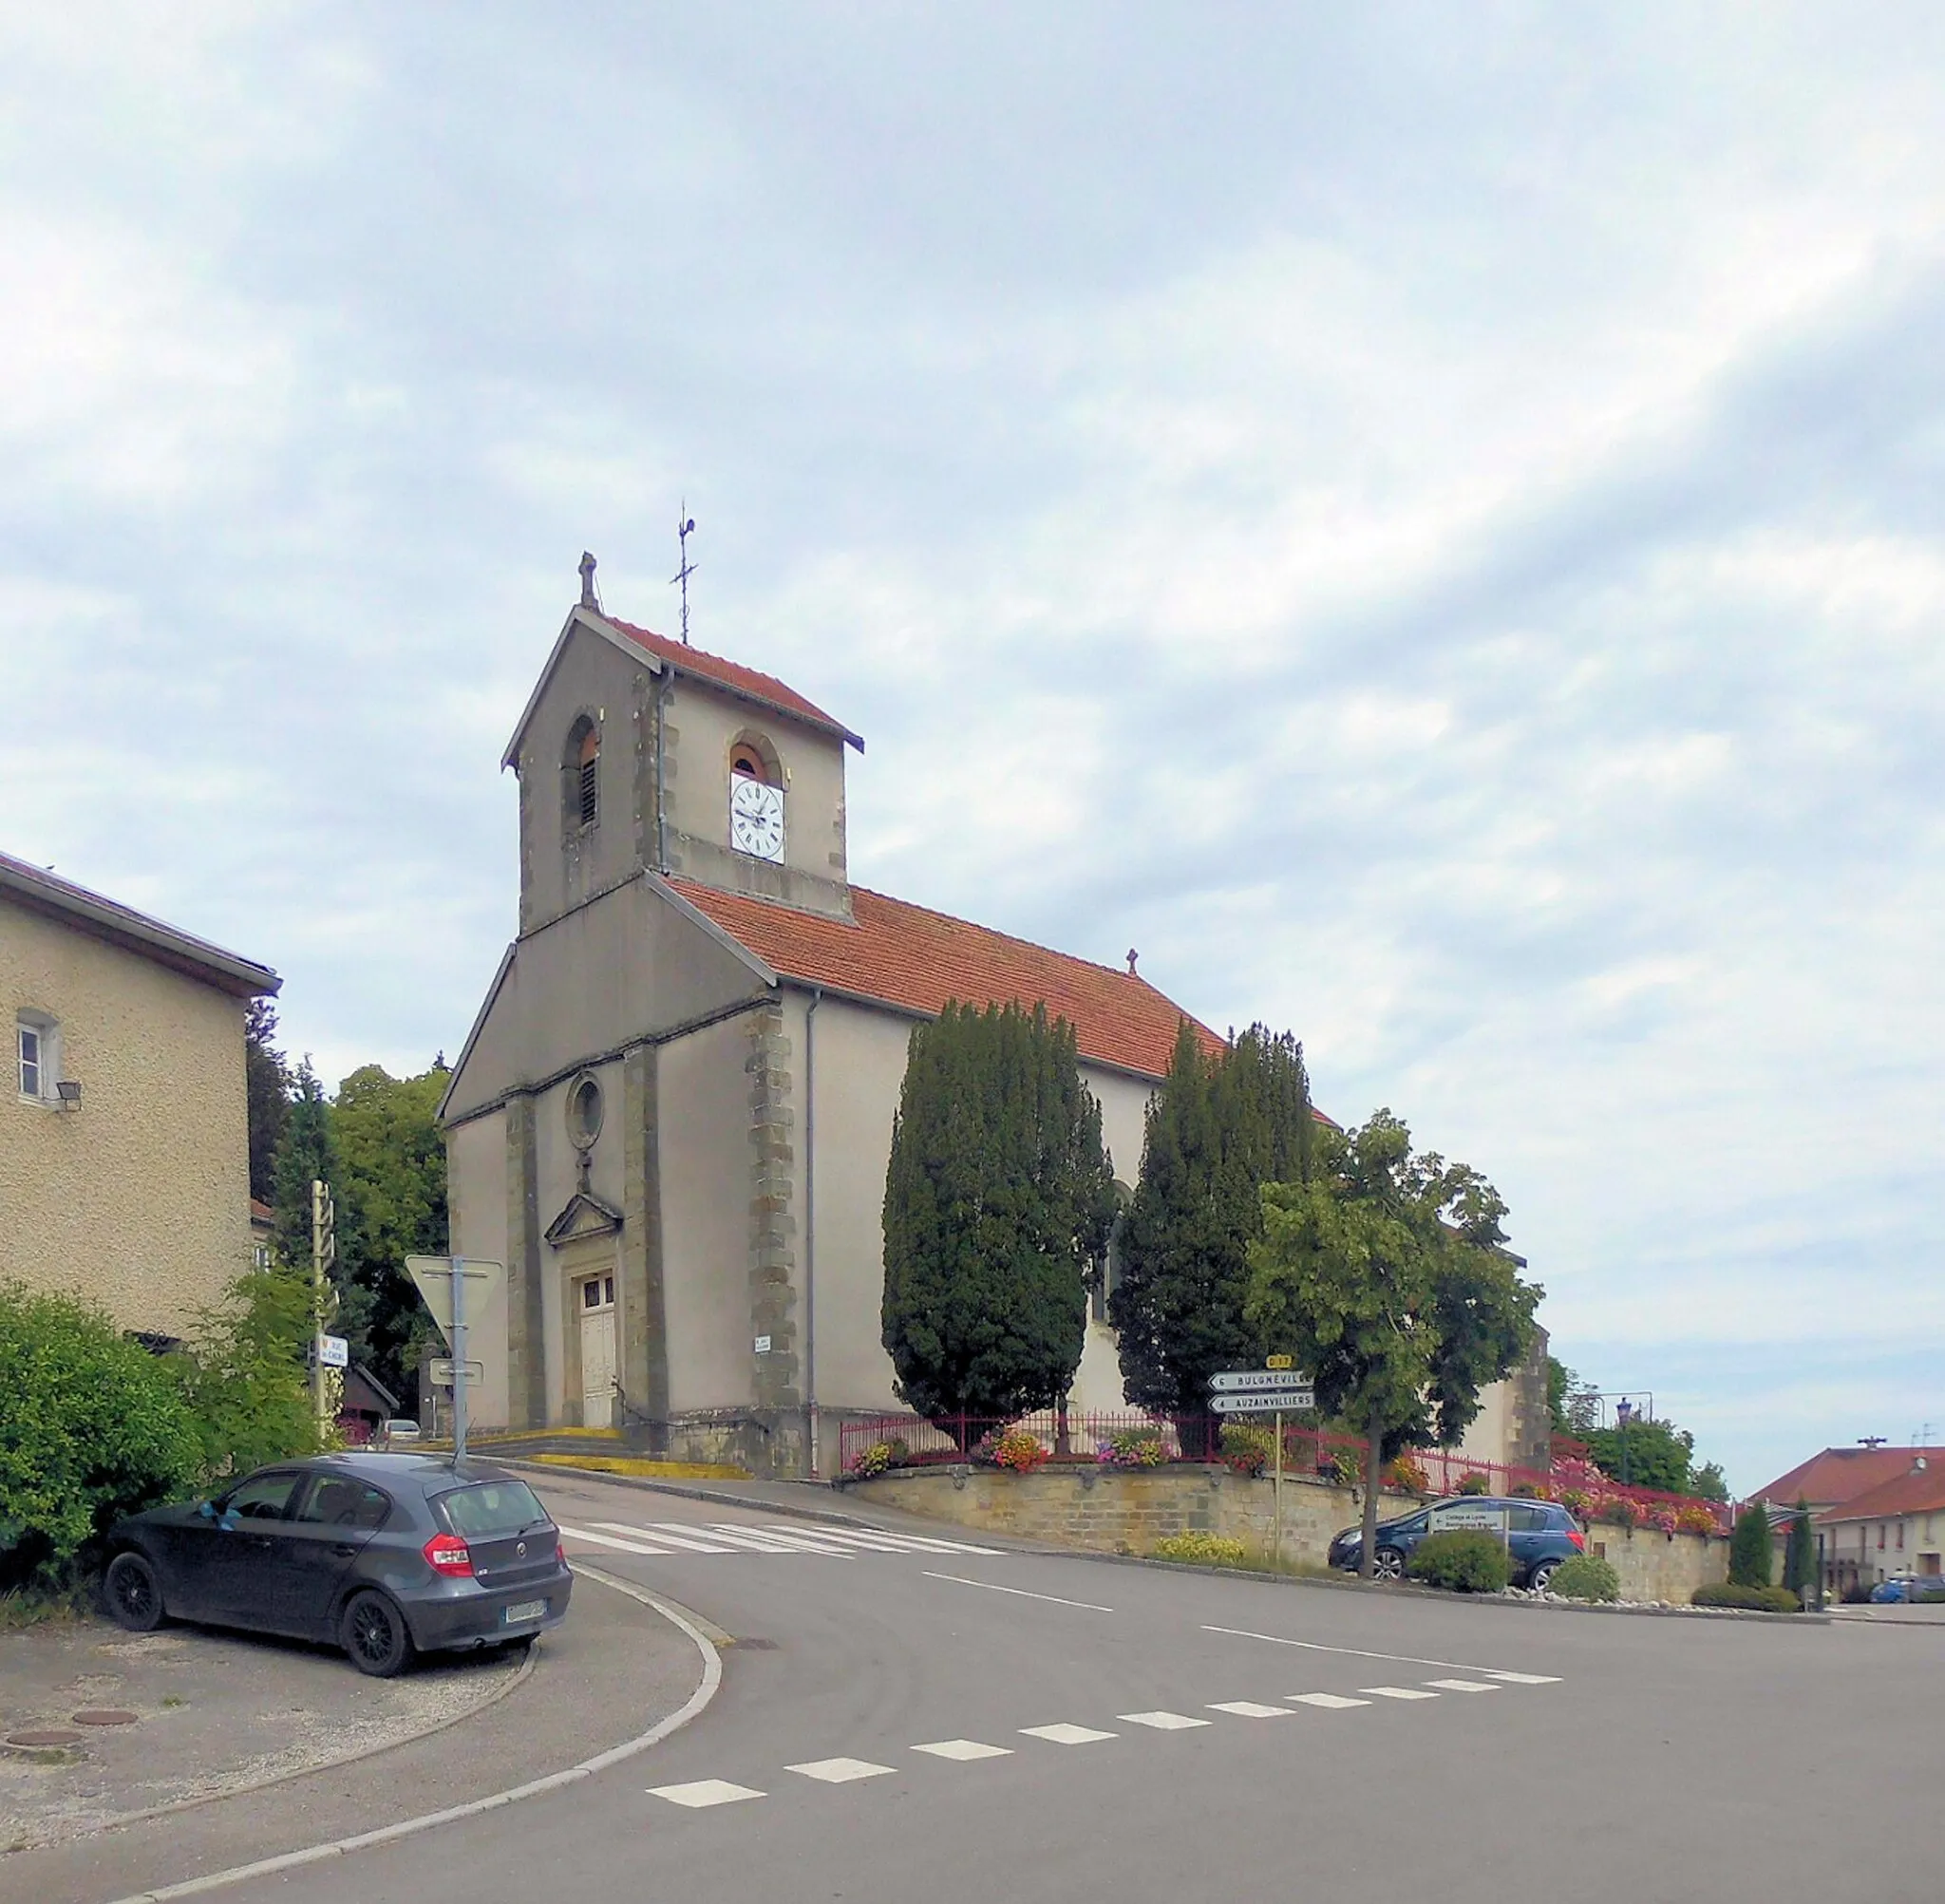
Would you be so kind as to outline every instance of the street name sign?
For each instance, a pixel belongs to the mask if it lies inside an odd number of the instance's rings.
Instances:
[[[320,1365],[324,1367],[344,1368],[349,1367],[349,1340],[345,1338],[325,1334],[317,1337],[317,1358]]]
[[[1309,1409],[1315,1406],[1313,1387],[1304,1386],[1272,1391],[1255,1390],[1238,1393],[1219,1393],[1211,1398],[1210,1410],[1217,1415],[1283,1412]]]

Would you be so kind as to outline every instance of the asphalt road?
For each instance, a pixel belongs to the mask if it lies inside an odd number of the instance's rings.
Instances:
[[[736,1637],[716,1701],[696,1722],[643,1755],[576,1786],[348,1857],[247,1882],[224,1895],[291,1904],[474,1904],[499,1899],[845,1900],[931,1904],[1351,1895],[1470,1899],[1908,1898],[1932,1895],[1931,1798],[1938,1783],[1937,1701],[1945,1636],[1934,1629],[1687,1621],[1526,1611],[1226,1579],[1018,1551],[909,1520],[897,1527],[938,1544],[875,1547],[795,1520],[576,1480],[541,1489],[587,1558],[694,1610]]]

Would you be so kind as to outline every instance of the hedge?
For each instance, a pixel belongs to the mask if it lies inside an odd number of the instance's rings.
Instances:
[[[1697,1587],[1692,1596],[1694,1606],[1789,1613],[1802,1611],[1797,1596],[1785,1588],[1774,1586],[1752,1586],[1730,1582]]]
[[[1619,1578],[1611,1562],[1597,1555],[1579,1554],[1565,1560],[1555,1569],[1547,1584],[1547,1591],[1555,1596],[1586,1601],[1610,1602],[1619,1598]]]

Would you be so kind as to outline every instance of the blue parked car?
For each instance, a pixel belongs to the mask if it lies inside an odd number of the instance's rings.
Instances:
[[[1514,1585],[1543,1590],[1558,1564],[1585,1550],[1585,1536],[1570,1511],[1559,1503],[1526,1499],[1462,1496],[1438,1500],[1411,1515],[1377,1525],[1372,1571],[1378,1579],[1401,1579],[1415,1547],[1431,1533],[1490,1522],[1499,1531],[1497,1517],[1502,1514]],[[1333,1537],[1327,1559],[1331,1567],[1358,1572],[1362,1551],[1362,1529],[1350,1527]]]
[[[1872,1603],[1937,1602],[1945,1601],[1945,1576],[1935,1575],[1927,1576],[1904,1574],[1889,1577],[1873,1588],[1869,1597]]]

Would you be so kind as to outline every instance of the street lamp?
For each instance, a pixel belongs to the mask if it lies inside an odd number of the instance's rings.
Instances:
[[[1623,1486],[1629,1485],[1631,1480],[1627,1433],[1630,1421],[1633,1412],[1633,1404],[1624,1396],[1616,1404],[1615,1410],[1618,1427],[1620,1462],[1621,1472],[1619,1479]]]

